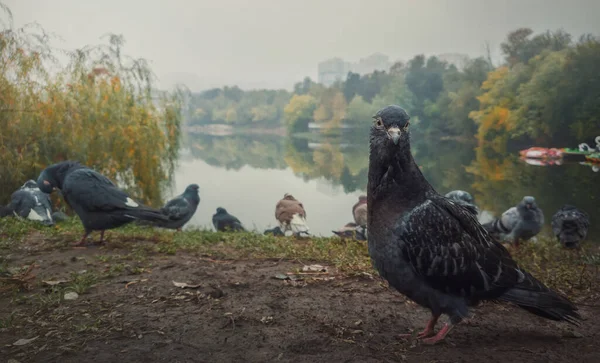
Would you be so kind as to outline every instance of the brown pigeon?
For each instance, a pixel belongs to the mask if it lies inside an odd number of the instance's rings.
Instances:
[[[358,202],[354,205],[352,210],[355,222],[360,226],[364,228],[367,224],[367,196],[362,194],[359,198]]]
[[[302,204],[290,194],[286,193],[283,198],[283,199],[278,202],[275,209],[275,216],[280,224],[280,229],[284,234],[289,230],[298,235],[302,233],[309,234],[309,228],[306,223],[306,212]]]

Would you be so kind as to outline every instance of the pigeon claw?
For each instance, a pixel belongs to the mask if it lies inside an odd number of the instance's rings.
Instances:
[[[418,333],[416,337],[418,339],[422,339],[431,337],[435,335],[434,329],[439,317],[440,316],[432,316],[424,330]],[[398,336],[401,338],[411,338],[413,334],[402,334]]]
[[[452,326],[448,324],[445,324],[441,330],[435,335],[431,337],[426,338],[422,340],[423,343],[429,345],[433,345],[438,343],[444,340],[449,331],[452,329]]]

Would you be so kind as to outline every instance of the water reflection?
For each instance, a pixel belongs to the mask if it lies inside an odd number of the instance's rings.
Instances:
[[[201,188],[201,203],[197,213],[190,224],[211,228],[210,219],[216,208],[222,206],[235,215],[250,229],[255,228],[261,231],[275,225],[274,205],[288,191],[304,203],[312,232],[319,235],[330,236],[333,230],[352,220],[351,208],[359,195],[365,192],[368,168],[368,131],[355,129],[344,132],[341,136],[326,138],[313,135],[294,137],[248,134],[224,136],[188,135],[186,148],[175,176],[173,194],[178,194],[190,183],[198,183]],[[598,239],[600,232],[599,224],[593,223],[600,211],[598,193],[599,173],[594,173],[589,166],[574,164],[555,166],[532,166],[518,159],[517,154],[489,148],[475,148],[469,144],[452,141],[421,142],[413,140],[414,155],[425,176],[440,194],[455,189],[463,189],[475,196],[477,204],[483,209],[498,214],[517,203],[525,195],[535,196],[546,217],[546,233],[548,233],[551,216],[565,203],[571,203],[589,212],[592,223],[589,238]]]

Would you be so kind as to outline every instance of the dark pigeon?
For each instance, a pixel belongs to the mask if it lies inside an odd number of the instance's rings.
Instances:
[[[198,194],[199,186],[196,184],[190,184],[181,195],[178,196],[167,202],[164,207],[159,210],[170,219],[166,222],[157,222],[153,225],[164,228],[181,230],[181,229],[192,217],[196,211],[200,201],[199,192]]]
[[[542,211],[535,202],[535,198],[527,195],[518,205],[509,209],[503,213],[501,217],[484,224],[483,225],[486,230],[496,238],[513,244],[517,247],[521,241],[525,241],[531,239],[539,233],[544,223],[544,216]]]
[[[73,161],[64,161],[50,166],[43,170],[38,178],[37,183],[42,191],[49,194],[55,189],[60,190],[66,202],[75,212],[81,220],[86,233],[77,245],[83,245],[88,235],[93,231],[101,231],[100,243],[104,242],[104,230],[113,229],[137,220],[153,222],[161,221],[165,222],[169,219],[158,210],[140,204],[132,199],[105,176],[85,166]]]
[[[565,205],[554,214],[551,223],[552,229],[554,234],[562,245],[567,248],[573,248],[578,246],[580,242],[586,238],[589,226],[589,217],[587,213],[571,205]]]
[[[44,225],[50,226],[54,225],[54,221],[52,217],[52,207],[49,195],[41,191],[37,184],[34,180],[28,180],[27,182],[11,195],[11,201],[7,207],[7,211],[20,217],[39,222]]]
[[[554,292],[517,265],[504,246],[495,240],[478,222],[474,214],[460,204],[437,193],[424,177],[414,160],[410,150],[409,115],[399,106],[388,106],[377,112],[370,134],[370,147],[368,185],[368,249],[374,266],[382,277],[393,287],[421,306],[431,310],[432,318],[417,338],[425,338],[424,343],[433,344],[442,340],[453,327],[468,316],[469,307],[483,300],[501,300],[513,303],[532,313],[552,320],[565,321],[577,325],[580,318],[576,308],[570,301]],[[451,320],[435,335],[434,328],[441,314],[447,314]]]
[[[212,220],[214,226],[217,231],[225,232],[226,231],[245,231],[245,229],[239,220],[234,216],[230,214],[223,208],[219,207],[216,211],[216,214],[213,215]]]
[[[361,241],[367,241],[366,234],[366,229],[356,223],[350,222],[343,227],[336,231],[331,231],[342,239],[355,239]]]
[[[269,229],[265,230],[263,234],[266,235],[281,236],[285,236],[285,234],[284,234],[279,226],[276,226],[276,227]]]

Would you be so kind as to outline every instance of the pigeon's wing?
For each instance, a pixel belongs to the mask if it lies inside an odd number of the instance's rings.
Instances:
[[[515,227],[520,219],[518,211],[516,207],[512,207],[507,210],[501,215],[500,220],[502,224],[508,231],[512,231]]]
[[[135,208],[141,206],[129,197],[125,192],[121,190],[109,179],[91,169],[78,169],[67,175],[63,184],[63,194],[66,200],[76,201],[79,206],[89,211],[104,211],[106,212],[115,210]]]
[[[161,211],[171,219],[174,220],[182,219],[190,213],[192,209],[190,203],[184,198],[180,196],[173,199],[168,202],[161,210]]]
[[[445,197],[434,195],[403,218],[399,226],[400,238],[405,259],[410,263],[416,274],[432,287],[443,292],[468,297],[482,297],[493,298],[518,282],[523,276],[515,262],[504,247],[490,236],[478,222],[473,213]]]

